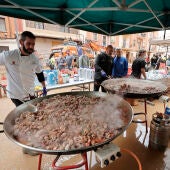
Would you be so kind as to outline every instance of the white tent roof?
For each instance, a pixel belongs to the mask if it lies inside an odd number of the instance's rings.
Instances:
[[[170,46],[170,39],[165,39],[167,40],[152,40],[150,41],[150,45],[154,45],[163,46]]]

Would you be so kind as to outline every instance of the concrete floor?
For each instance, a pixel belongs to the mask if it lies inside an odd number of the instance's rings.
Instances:
[[[142,165],[143,170],[170,170],[170,142],[166,150],[164,151],[153,150],[149,145],[149,131],[146,135],[144,124],[136,124],[132,123],[126,132],[125,132],[112,142],[117,145],[122,149],[125,148],[130,150],[138,156]],[[33,157],[22,153],[22,149],[14,143],[9,140],[4,134],[0,134],[0,170],[37,170],[38,162],[38,156]],[[138,166],[135,160],[126,152],[122,151],[122,157],[117,160],[111,164],[107,168],[103,168],[103,170],[138,170]],[[7,115],[11,110],[15,108],[15,107],[10,100],[4,97],[0,99],[0,121],[3,121]],[[159,111],[163,112],[163,104],[156,100],[154,100],[155,106],[147,105],[148,109],[148,121],[150,124],[151,116],[155,111]],[[49,155],[43,155],[42,162],[42,170],[52,170],[51,165],[52,161],[54,160],[55,156]],[[73,156],[75,157],[67,156],[63,156],[59,163],[69,164],[79,160],[79,156]],[[96,163],[95,157],[92,151],[92,158],[91,165],[89,165],[91,170],[98,170],[102,169],[98,163]],[[138,111],[143,111],[144,107],[143,103],[139,102],[137,106],[133,107],[134,108],[134,112]],[[70,89],[64,89],[64,91],[70,91]],[[90,153],[88,153],[88,158],[90,157]],[[59,91],[53,91],[54,93]],[[84,168],[79,168],[82,169]]]

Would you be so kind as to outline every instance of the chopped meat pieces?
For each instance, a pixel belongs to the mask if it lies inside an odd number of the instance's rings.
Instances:
[[[129,93],[138,94],[150,94],[159,93],[165,91],[166,91],[166,87],[162,85],[162,84],[158,82],[154,82],[146,80],[138,79],[134,79],[122,78],[120,79],[110,79],[103,82],[102,85],[107,91],[120,94],[125,94]]]
[[[85,147],[101,143],[115,136],[119,133],[119,128],[126,126],[130,118],[125,114],[129,111],[126,105],[122,105],[120,99],[116,101],[117,105],[113,100],[108,100],[108,98],[101,97],[89,97],[81,95],[67,95],[63,96],[61,95],[57,95],[46,99],[44,99],[40,102],[35,104],[38,108],[38,112],[36,113],[29,112],[27,111],[20,114],[20,116],[15,119],[14,131],[14,135],[17,140],[21,142],[24,141],[27,145],[39,148],[50,150],[66,150],[78,148]]]

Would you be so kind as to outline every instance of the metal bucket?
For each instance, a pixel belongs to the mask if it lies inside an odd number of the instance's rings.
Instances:
[[[157,113],[155,114],[153,114],[152,120],[150,126],[150,135],[149,140],[150,146],[154,149],[165,149],[168,145],[170,134],[170,117],[166,115],[162,114],[163,118],[157,117]]]

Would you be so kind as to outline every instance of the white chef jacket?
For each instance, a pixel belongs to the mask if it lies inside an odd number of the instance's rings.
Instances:
[[[24,100],[29,100],[29,94],[32,95],[34,95],[34,87],[35,73],[40,73],[42,72],[42,68],[39,62],[39,59],[33,54],[28,55],[30,56],[21,56],[21,53],[19,49],[14,49],[16,50],[9,51],[5,51],[1,53],[0,54],[0,65],[4,65],[6,67],[7,75],[7,90],[8,90],[12,93],[9,93],[7,92],[8,97],[11,98],[19,99]]]

